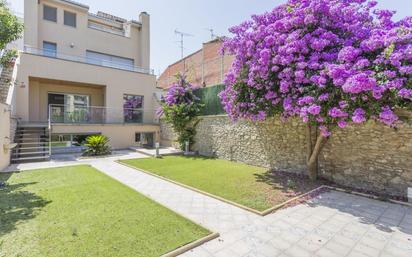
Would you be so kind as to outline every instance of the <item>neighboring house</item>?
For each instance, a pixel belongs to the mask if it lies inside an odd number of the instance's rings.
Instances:
[[[70,0],[25,0],[24,17],[24,46],[17,64],[17,79],[15,85],[15,115],[19,121],[15,140],[18,145],[12,156],[13,162],[39,160],[48,158],[51,152],[65,151],[77,149],[87,135],[102,134],[109,137],[113,148],[118,149],[143,145],[152,146],[159,139],[159,128],[155,115],[155,104],[156,79],[150,67],[150,16],[144,12],[140,14],[138,21],[130,21],[101,12],[90,14],[88,6]]]
[[[221,56],[220,51],[222,44],[222,39],[219,38],[203,44],[202,48],[194,53],[168,66],[168,67],[160,76],[157,82],[157,86],[164,89],[168,88],[173,83],[176,81],[175,76],[179,73],[185,73],[188,81],[196,85],[205,86],[212,86],[222,84],[224,79],[224,75],[228,72],[235,57],[227,55]]]

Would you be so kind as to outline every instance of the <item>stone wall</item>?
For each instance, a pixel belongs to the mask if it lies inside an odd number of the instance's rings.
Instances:
[[[377,192],[385,192],[392,195],[405,196],[407,187],[412,185],[412,129],[410,125],[402,125],[396,130],[390,128],[374,122],[370,122],[362,126],[354,126],[343,130],[339,129],[335,131],[323,150],[319,159],[320,175],[341,185],[370,190]],[[232,123],[227,116],[209,116],[203,117],[197,128],[196,143],[195,147],[202,155],[215,156],[219,158],[290,172],[304,173],[306,169],[306,127],[301,121],[294,120],[283,123],[276,119],[258,123],[243,121]],[[170,127],[162,123],[161,129],[162,133],[162,142],[172,142],[174,137]]]
[[[6,103],[7,98],[9,91],[9,89],[11,85],[14,67],[14,63],[12,63],[8,66],[4,67],[1,69],[0,80],[0,103]]]

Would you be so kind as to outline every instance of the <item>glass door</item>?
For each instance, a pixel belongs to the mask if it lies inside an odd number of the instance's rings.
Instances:
[[[50,106],[50,112],[52,122],[57,123],[86,123],[89,119],[89,108],[90,97],[86,95],[65,94],[53,93],[48,93],[48,106]]]

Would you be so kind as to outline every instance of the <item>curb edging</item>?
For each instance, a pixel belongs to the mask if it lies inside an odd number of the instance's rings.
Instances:
[[[221,201],[234,206],[253,213],[263,217],[268,215],[290,203],[306,196],[324,188],[323,185],[303,194],[297,196],[263,211],[259,211],[232,201],[201,190],[185,184],[164,177],[142,169],[133,166],[122,162],[123,161],[118,160],[116,162],[122,165],[144,173],[182,187],[196,192],[204,195]]]
[[[221,235],[218,233],[213,233],[203,238],[197,240],[186,245],[180,247],[176,249],[161,256],[162,257],[175,257],[182,254],[194,249],[210,241],[219,237]]]

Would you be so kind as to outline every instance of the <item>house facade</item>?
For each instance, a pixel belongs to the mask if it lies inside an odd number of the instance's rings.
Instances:
[[[14,92],[15,103],[13,115],[19,120],[15,140],[18,145],[11,157],[13,161],[29,160],[47,158],[51,152],[63,152],[78,148],[87,136],[93,134],[107,135],[113,148],[120,149],[135,146],[151,146],[158,141],[159,128],[155,114],[156,101],[155,97],[156,85],[156,78],[150,68],[150,16],[144,12],[139,15],[137,20],[128,20],[101,12],[95,14],[89,13],[89,7],[73,1],[63,0],[25,0],[24,19],[25,28],[23,40],[25,44],[16,63],[17,74]]]
[[[158,78],[157,85],[160,88],[167,89],[170,85],[176,81],[175,76],[180,73],[185,73],[188,81],[193,84],[201,86],[212,86],[222,84],[224,79],[224,75],[228,72],[231,67],[234,57],[229,55],[221,55],[220,51],[223,42],[221,38],[217,38],[208,42],[204,43],[201,49],[170,65],[166,69]]]

